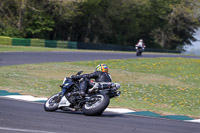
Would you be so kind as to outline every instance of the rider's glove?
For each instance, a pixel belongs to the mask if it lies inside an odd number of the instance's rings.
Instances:
[[[73,75],[72,74],[71,79],[76,80],[77,78],[77,76]]]
[[[88,78],[88,74],[84,74],[84,76],[83,74],[81,78]]]
[[[82,78],[87,78],[87,75],[85,73],[84,75],[80,75],[76,76],[77,75],[73,75],[70,77],[74,80],[78,80]]]

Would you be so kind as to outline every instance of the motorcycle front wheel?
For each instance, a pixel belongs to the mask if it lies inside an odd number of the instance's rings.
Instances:
[[[108,96],[109,95],[101,94],[98,94],[94,95],[90,98],[95,99],[90,102],[87,102],[83,105],[82,110],[84,114],[89,116],[102,115],[103,111],[108,107],[110,100]]]
[[[44,110],[47,111],[52,111],[50,112],[55,111],[58,109],[58,105],[59,105],[58,99],[60,95],[60,93],[56,93],[58,94],[55,94],[48,99],[45,103],[44,106]]]

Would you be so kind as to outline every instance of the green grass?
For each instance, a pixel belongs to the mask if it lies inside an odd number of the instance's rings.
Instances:
[[[43,51],[41,52],[51,51],[49,52],[54,51],[76,51],[91,52],[89,51],[94,52],[106,52],[103,50],[82,50],[74,49],[54,48],[41,47],[25,46],[12,46],[4,45],[0,45],[0,52],[38,52]],[[107,49],[107,52],[116,52],[116,51],[108,51]],[[121,52],[122,51],[118,51],[117,52]]]
[[[65,76],[70,76],[78,71],[82,70],[86,73],[91,73],[99,63],[106,63],[109,67],[109,72],[112,76],[114,82],[119,82],[121,86],[120,90],[122,93],[120,97],[112,99],[110,106],[117,107],[124,107],[140,111],[152,111],[161,114],[170,115],[174,114],[179,115],[185,115],[197,118],[200,118],[200,81],[200,59],[173,58],[156,58],[152,59],[137,59],[117,60],[113,60],[81,62],[57,63],[35,64],[11,66],[0,67],[0,89],[4,89],[13,92],[19,92],[23,94],[31,94],[35,96],[49,96],[61,90],[59,86]]]
[[[69,49],[54,48],[47,48],[39,47],[25,46],[12,46],[4,45],[0,45],[0,52],[25,52],[30,51],[28,52],[39,51],[69,51]]]

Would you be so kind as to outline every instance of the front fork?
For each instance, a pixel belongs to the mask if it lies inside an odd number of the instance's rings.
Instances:
[[[66,91],[66,89],[61,87],[61,97],[63,97],[65,95]]]

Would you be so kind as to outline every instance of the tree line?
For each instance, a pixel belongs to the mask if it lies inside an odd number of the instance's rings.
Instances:
[[[0,0],[0,36],[5,36],[29,38],[39,38],[53,40],[63,40],[83,42],[97,43],[100,45],[105,43],[108,44],[135,45],[139,39],[143,39],[148,47],[155,48],[175,49],[179,48],[180,49],[186,44],[191,44],[191,42],[196,40],[193,35],[200,25],[200,0]]]

